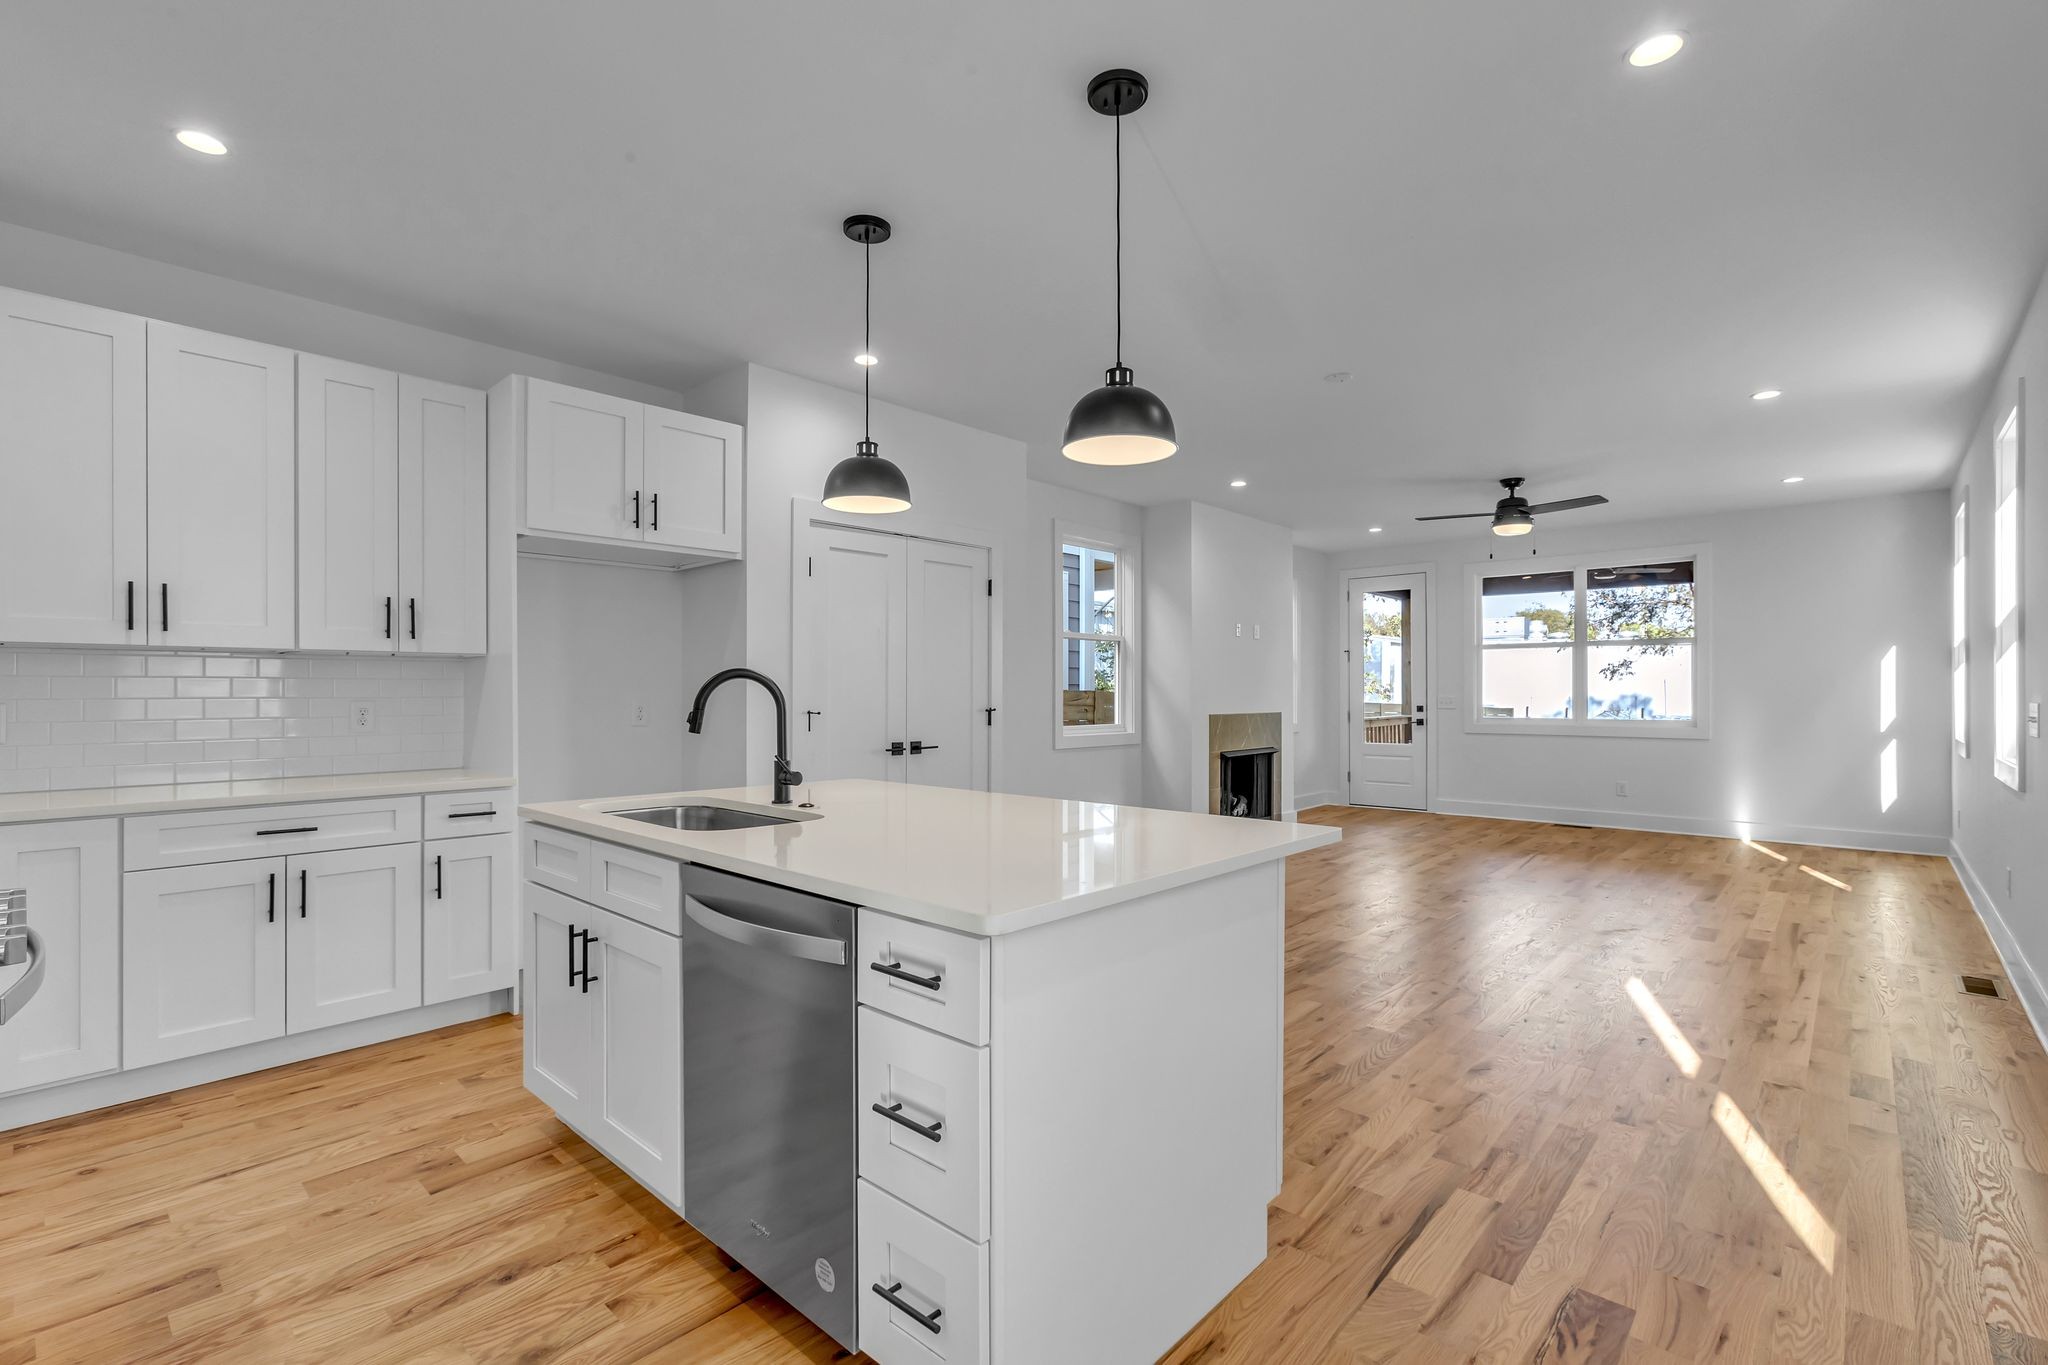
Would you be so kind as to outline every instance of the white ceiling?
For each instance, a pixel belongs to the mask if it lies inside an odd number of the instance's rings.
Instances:
[[[876,251],[878,396],[1029,441],[1034,476],[1145,503],[1194,496],[1290,525],[1311,546],[1356,545],[1368,523],[1414,538],[1413,514],[1488,507],[1497,475],[1523,473],[1536,501],[1604,491],[1616,505],[1568,517],[1641,516],[1932,486],[1944,479],[2048,250],[2047,6],[2036,0],[1594,0],[1436,4],[870,0],[674,0],[99,4],[10,0],[0,33],[0,218],[676,388],[744,359],[854,388],[860,253],[837,232],[845,212],[875,210],[897,221],[897,239]],[[1143,470],[1084,470],[1057,456],[1065,411],[1110,362],[1110,125],[1081,102],[1088,76],[1123,63],[1151,76],[1154,102],[1126,125],[1128,362],[1174,409],[1182,454]],[[1690,32],[1685,53],[1660,69],[1627,68],[1623,48],[1661,26]],[[232,154],[200,158],[170,140],[180,125],[219,131]]]

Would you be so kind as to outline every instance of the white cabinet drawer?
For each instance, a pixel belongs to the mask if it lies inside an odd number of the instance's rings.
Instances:
[[[675,937],[681,934],[681,899],[679,865],[676,860],[592,839],[589,860],[589,885],[582,898]]]
[[[124,823],[124,867],[130,871],[419,841],[422,803],[416,795],[337,802],[203,810],[128,817]]]
[[[989,1110],[990,1100],[989,1051],[924,1029],[865,1006],[857,1011],[859,1175],[979,1243],[988,1239]]]
[[[529,821],[522,824],[521,863],[526,880],[573,896],[588,900],[590,841],[585,837]]]
[[[859,1002],[976,1045],[989,1042],[989,941],[864,909],[859,912],[857,936],[859,954],[857,991]]]
[[[970,1241],[863,1179],[858,1183],[859,1343],[864,1352],[882,1365],[984,1365],[989,1356],[989,1246]]]
[[[514,806],[510,789],[479,791],[426,793],[423,798],[423,837],[428,840],[512,832],[515,822]]]

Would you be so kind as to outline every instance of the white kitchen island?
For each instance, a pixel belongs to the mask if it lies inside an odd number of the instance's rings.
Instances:
[[[717,919],[684,893],[692,878],[723,873],[849,904],[852,930],[845,1052],[850,1112],[815,1125],[821,1143],[844,1121],[858,1216],[854,1267],[804,1259],[803,1284],[769,1282],[815,1317],[857,1319],[858,1347],[886,1365],[914,1362],[1141,1362],[1156,1359],[1266,1256],[1266,1207],[1281,1185],[1283,858],[1339,838],[1322,827],[868,781],[799,786],[796,807],[772,807],[767,787],[526,806],[522,843],[527,882],[527,1083],[571,1125],[686,1218],[725,1192],[686,1185],[685,1137],[709,1123],[684,1121],[684,916]],[[757,811],[789,822],[734,830],[675,830],[620,817],[620,810],[688,804]],[[770,1245],[714,1236],[752,1269]]]

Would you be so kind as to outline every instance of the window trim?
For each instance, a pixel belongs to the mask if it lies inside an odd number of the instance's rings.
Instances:
[[[1462,707],[1464,731],[1473,734],[1591,736],[1625,739],[1703,740],[1711,738],[1711,659],[1713,590],[1710,548],[1702,544],[1683,544],[1641,549],[1593,550],[1524,559],[1492,559],[1466,565],[1464,645],[1467,700]],[[1576,626],[1571,644],[1574,705],[1586,696],[1590,651],[1600,643],[1584,640],[1586,572],[1596,567],[1689,559],[1694,565],[1695,606],[1692,644],[1694,715],[1690,721],[1597,720],[1590,718],[1506,720],[1481,716],[1484,618],[1483,579],[1510,573],[1549,573],[1569,571],[1573,574]],[[1497,648],[1555,647],[1534,642],[1527,646],[1508,644]]]
[[[2026,655],[2023,624],[2026,575],[2025,544],[2025,393],[2021,385],[2005,418],[1995,428],[1992,445],[1992,482],[1994,493],[1992,517],[1992,629],[1989,643],[1993,720],[1991,763],[1994,779],[2016,792],[2025,792],[2025,759],[2027,746]],[[2009,499],[2012,507],[2010,556],[2011,602],[2003,615],[1999,615],[2001,588],[2006,573],[2003,512]],[[2000,681],[2008,654],[2012,655],[2013,693],[2001,706]],[[2012,756],[2009,762],[2001,750],[2006,725],[2012,726]],[[2009,435],[2010,470],[2004,459]]]
[[[1966,485],[1960,492],[1951,514],[1952,539],[1951,590],[1952,629],[1951,669],[1952,749],[1957,758],[1968,758],[1971,715],[1970,698],[1968,546],[1969,518],[1969,490]]]
[[[1051,717],[1055,750],[1138,745],[1141,741],[1142,676],[1140,672],[1141,555],[1136,536],[1078,522],[1054,520],[1050,560],[1052,645],[1051,656]],[[1064,722],[1065,642],[1078,637],[1116,640],[1118,648],[1117,722],[1109,726],[1067,726]],[[1117,561],[1118,631],[1107,636],[1066,630],[1062,584],[1064,548],[1069,544],[1113,552]]]

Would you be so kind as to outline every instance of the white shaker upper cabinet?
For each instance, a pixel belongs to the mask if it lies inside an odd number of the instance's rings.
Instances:
[[[398,378],[392,373],[302,353],[298,358],[298,644],[303,649],[387,651],[397,649],[399,542]]]
[[[642,482],[646,505],[642,538],[645,542],[702,550],[741,551],[742,428],[731,424],[679,412],[649,407],[643,413],[644,455]]]
[[[481,391],[402,375],[398,380],[398,473],[399,595],[403,609],[401,626],[394,629],[401,652],[480,655],[486,651],[486,395]]]
[[[294,353],[268,345],[152,322],[148,323],[148,643],[179,647],[289,649],[295,643],[294,542]]]
[[[641,495],[643,405],[532,378],[526,381],[524,493],[524,525],[537,531],[638,541],[644,518]]]
[[[0,290],[0,638],[10,642],[103,644],[142,643],[146,498],[144,324],[141,318],[9,290]]]

